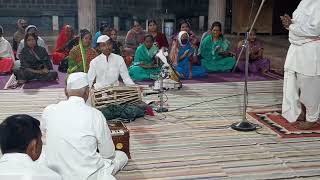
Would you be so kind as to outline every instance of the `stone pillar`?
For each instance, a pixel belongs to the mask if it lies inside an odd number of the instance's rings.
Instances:
[[[118,16],[114,16],[113,19],[113,27],[119,31],[119,17]]]
[[[145,31],[148,31],[148,19],[146,19],[145,22],[145,27],[146,27]]]
[[[199,30],[202,31],[204,30],[204,20],[205,20],[204,16],[199,16]]]
[[[58,16],[52,16],[52,27],[53,31],[59,31],[59,20]]]
[[[209,0],[208,20],[208,28],[210,28],[212,23],[215,21],[220,21],[222,25],[222,33],[224,30],[225,19],[226,13],[226,0]]]
[[[78,0],[78,24],[79,30],[84,28],[88,29],[91,33],[95,33],[96,31],[96,0]]]

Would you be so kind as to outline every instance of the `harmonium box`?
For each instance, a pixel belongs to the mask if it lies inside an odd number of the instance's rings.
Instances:
[[[122,151],[126,153],[129,159],[131,159],[130,150],[130,143],[129,145],[130,140],[130,136],[129,131],[122,121],[108,121],[108,125],[111,132],[112,137],[115,147],[116,150],[118,150]]]

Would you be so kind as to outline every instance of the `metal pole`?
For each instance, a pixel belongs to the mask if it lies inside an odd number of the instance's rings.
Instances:
[[[250,122],[246,119],[247,106],[248,102],[248,92],[247,88],[248,74],[249,56],[250,52],[249,40],[249,36],[254,26],[262,8],[265,1],[266,0],[262,0],[262,1],[259,8],[254,20],[250,28],[249,32],[247,32],[247,34],[245,42],[240,52],[238,61],[244,49],[245,48],[246,48],[245,73],[244,93],[243,112],[242,117],[242,121],[238,122],[240,123],[235,123],[231,125],[231,128],[235,130],[242,131],[252,131],[256,130],[257,126],[257,125]]]

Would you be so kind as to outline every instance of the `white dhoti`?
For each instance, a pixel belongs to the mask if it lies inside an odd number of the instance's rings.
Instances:
[[[115,151],[115,155],[113,159],[112,160],[108,159],[104,159],[105,163],[105,165],[87,179],[90,180],[97,180],[104,179],[109,180],[108,178],[112,177],[111,175],[115,175],[118,172],[123,168],[124,168],[128,161],[128,157],[127,156],[124,152],[120,151]],[[114,180],[112,178],[110,180]]]
[[[299,116],[301,112],[301,102],[306,108],[306,121],[311,122],[315,122],[319,119],[320,109],[320,76],[308,76],[288,70],[289,71],[285,71],[284,79],[283,92],[282,115],[285,118],[291,123],[295,122]]]

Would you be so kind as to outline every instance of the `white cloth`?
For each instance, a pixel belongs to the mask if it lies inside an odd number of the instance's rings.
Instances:
[[[300,102],[306,106],[306,117],[307,121],[312,122],[317,121],[319,114],[317,114],[320,102],[319,99],[319,84],[310,84],[312,83],[319,82],[320,68],[320,41],[316,39],[320,36],[320,1],[310,0],[302,0],[293,14],[292,23],[289,27],[289,40],[291,44],[287,53],[286,61],[284,67],[285,72],[283,92],[282,115],[290,122],[295,122],[297,119],[301,111],[301,106]]]
[[[291,70],[305,75],[312,76],[320,75],[320,40],[313,41],[320,36],[320,1],[310,0],[302,0],[296,10],[294,12],[292,22],[294,23],[289,26],[289,40],[291,44],[288,51],[284,68],[287,70]]]
[[[287,71],[285,74],[283,91],[287,93],[284,93],[282,108],[282,114],[288,121],[292,123],[296,121],[299,116],[301,112],[301,106],[300,102],[304,104],[306,108],[306,120],[309,122],[315,122],[319,119],[320,109],[320,76],[306,76],[302,74],[296,73],[292,71]],[[300,95],[299,93],[300,90]]]
[[[105,180],[103,179],[109,180],[113,180],[112,178],[116,179],[110,174],[114,174],[121,170],[126,164],[128,160],[128,159],[125,153],[121,151],[115,151],[115,157],[112,162],[111,167],[112,168],[108,167],[109,163],[110,162],[106,162],[107,164],[107,165],[98,170],[98,171],[88,178],[88,180]],[[109,178],[111,179],[108,179]]]
[[[77,73],[73,73],[68,76],[67,83],[67,89],[80,89],[89,85],[87,74],[83,72],[75,72]]]
[[[4,37],[0,37],[0,58],[12,58],[14,62],[14,59],[15,61],[14,54],[12,48],[10,44]]]
[[[25,45],[24,40],[25,39],[22,39],[19,44],[18,46],[16,55],[19,60],[19,57],[21,53],[21,52]],[[39,36],[38,35],[37,45],[45,48],[48,53],[49,54],[50,54],[47,46],[45,43],[45,41]]]
[[[0,179],[3,180],[61,180],[61,176],[59,175],[55,172],[48,168],[44,166],[42,166],[33,161],[27,154],[19,153],[7,153],[2,156],[0,160]]]
[[[111,86],[116,86],[120,85],[118,80],[120,75],[126,86],[127,85],[135,85],[135,83],[134,83],[129,75],[127,67],[122,57],[113,53],[112,53],[108,56],[108,60],[107,58],[102,52],[100,55],[93,59],[90,63],[90,67],[88,73],[89,85],[91,88],[95,80],[96,80],[94,86],[95,89],[104,88],[102,87]]]
[[[88,177],[98,172],[99,169],[104,168],[109,170],[109,172],[113,172],[115,168],[111,165],[115,162],[113,160],[118,158],[115,152],[115,147],[113,143],[110,130],[107,125],[106,120],[101,112],[85,104],[84,99],[76,96],[72,96],[66,101],[62,101],[57,104],[50,105],[45,108],[42,116],[44,124],[42,126],[46,133],[46,146],[45,157],[48,167],[59,173],[66,180],[77,180],[88,179]],[[117,166],[123,167],[127,163],[127,156],[119,158],[126,160],[123,164]],[[99,154],[97,151],[99,148]]]

